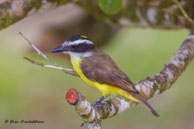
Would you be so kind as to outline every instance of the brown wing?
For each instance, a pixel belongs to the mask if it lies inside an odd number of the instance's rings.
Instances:
[[[82,61],[81,67],[84,74],[87,78],[93,81],[96,81],[103,84],[106,84],[117,87],[129,92],[137,92],[134,87],[133,84],[127,75],[119,69],[113,60],[107,55],[103,52],[99,50],[95,50],[95,54],[93,56],[89,57],[85,57]]]
[[[87,57],[82,60],[82,65],[81,63],[82,70],[85,75],[89,79],[93,81],[96,81],[103,84],[108,84],[122,89],[128,92],[131,92],[132,95],[139,100],[149,108],[153,114],[157,117],[159,117],[159,115],[146,100],[141,97],[140,95],[135,89],[133,84],[127,75],[120,70],[112,59],[107,55],[101,51],[100,50],[96,50],[94,55],[91,57]]]

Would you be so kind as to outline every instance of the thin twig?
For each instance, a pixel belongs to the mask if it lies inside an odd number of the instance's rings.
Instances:
[[[33,64],[47,68],[51,68],[61,70],[66,73],[68,74],[72,74],[71,75],[79,77],[79,75],[73,70],[65,68],[52,65],[44,64],[40,62],[35,61],[27,57],[25,57],[23,58]]]
[[[58,64],[49,58],[42,52],[29,40],[24,36],[22,32],[19,32],[19,36],[20,35],[30,44],[28,45],[32,45],[31,46],[38,54],[39,55],[43,57],[44,59],[48,60],[51,64],[56,65]]]
[[[33,64],[35,64],[43,67],[50,68],[58,69],[63,71],[68,74],[79,77],[79,76],[74,70],[61,67],[58,66],[56,62],[55,62],[49,58],[42,52],[29,40],[20,32],[19,31],[19,35],[21,35],[29,44],[37,53],[39,55],[45,59],[46,60],[47,60],[52,64],[54,65],[45,64],[35,61],[29,58],[25,57],[23,58],[25,59]]]
[[[192,19],[183,8],[179,2],[177,1],[179,0],[173,0],[173,1],[178,7],[185,18],[186,19],[192,24],[194,24],[194,21]]]

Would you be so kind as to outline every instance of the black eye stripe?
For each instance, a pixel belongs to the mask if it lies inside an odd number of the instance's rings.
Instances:
[[[81,43],[83,44],[79,44],[73,45],[71,47],[73,52],[84,52],[92,50],[94,47],[94,45],[92,44]]]

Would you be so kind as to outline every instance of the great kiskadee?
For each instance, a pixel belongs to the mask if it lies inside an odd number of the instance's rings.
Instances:
[[[157,117],[159,117],[158,113],[154,110],[150,104],[143,98],[142,98],[138,92],[135,88],[132,82],[129,78],[125,73],[121,71],[114,61],[106,54],[102,51],[97,48],[93,42],[89,40],[86,36],[75,35],[70,38],[57,48],[52,51],[53,52],[62,52],[70,54],[71,62],[75,70],[84,81],[98,89],[102,94],[103,96],[102,98],[96,102],[99,103],[104,99],[104,96],[106,96],[113,94],[118,94],[125,97],[130,100],[137,102],[141,102],[147,106],[153,114]]]

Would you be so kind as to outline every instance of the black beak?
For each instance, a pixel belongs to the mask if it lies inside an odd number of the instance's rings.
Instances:
[[[67,47],[63,47],[62,45],[60,46],[59,47],[52,50],[51,52],[53,53],[65,51],[68,51],[68,48]]]

